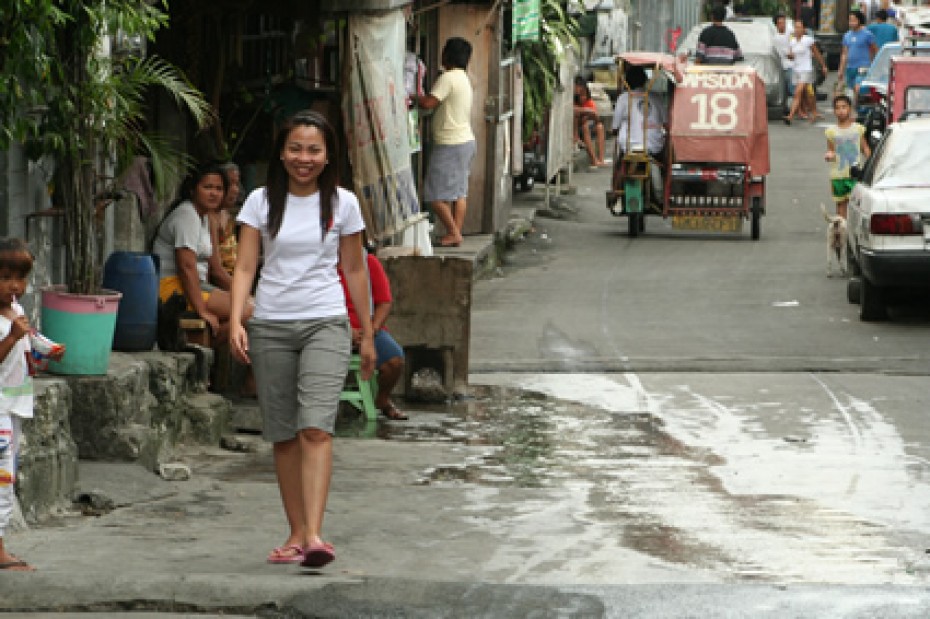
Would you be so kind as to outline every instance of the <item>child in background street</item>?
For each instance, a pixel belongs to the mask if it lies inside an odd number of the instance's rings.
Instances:
[[[26,290],[29,275],[33,265],[33,256],[24,241],[4,237],[0,242],[0,571],[34,571],[33,567],[7,551],[4,542],[4,536],[12,515],[15,498],[14,490],[21,419],[33,417],[33,387],[27,362],[27,355],[30,351],[29,336],[31,328],[23,309],[17,300]]]
[[[851,167],[870,155],[870,150],[866,140],[864,126],[853,121],[852,112],[852,99],[843,93],[834,97],[833,106],[837,121],[836,125],[832,125],[825,130],[827,145],[825,160],[832,163],[831,170],[831,185],[833,198],[836,203],[837,214],[845,219],[847,215],[847,206],[850,195],[857,181],[850,176]]]

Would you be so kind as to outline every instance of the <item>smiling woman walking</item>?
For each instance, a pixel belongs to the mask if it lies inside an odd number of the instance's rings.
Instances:
[[[303,110],[284,123],[276,135],[273,151],[278,155],[269,165],[266,186],[250,193],[237,219],[241,223],[237,264],[233,273],[230,343],[234,356],[252,365],[257,386],[257,397],[264,417],[264,439],[274,443],[274,464],[289,531],[283,545],[270,551],[269,563],[299,563],[306,567],[320,568],[335,559],[334,547],[320,537],[332,470],[332,440],[337,409],[350,358],[351,334],[337,266],[340,262],[354,307],[369,307],[368,285],[362,246],[364,225],[355,194],[338,187],[336,138],[332,128],[322,115]],[[375,357],[371,319],[366,311],[359,314],[361,368],[366,379],[372,373]],[[243,329],[240,320],[257,270],[260,252],[263,258],[253,317]]]

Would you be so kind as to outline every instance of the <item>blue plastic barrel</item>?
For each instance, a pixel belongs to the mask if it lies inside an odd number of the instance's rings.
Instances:
[[[117,316],[112,349],[120,351],[144,351],[152,349],[157,339],[158,291],[159,280],[156,265],[152,255],[147,253],[119,251],[109,255],[104,268],[103,287],[123,293]]]

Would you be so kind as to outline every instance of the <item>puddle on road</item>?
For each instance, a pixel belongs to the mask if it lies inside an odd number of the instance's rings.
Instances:
[[[447,442],[461,447],[450,452],[449,459],[420,472],[416,483],[427,486],[490,489],[492,493],[476,492],[473,518],[492,518],[498,508],[511,501],[505,489],[545,489],[565,501],[572,520],[603,536],[604,545],[632,550],[668,563],[707,571],[729,580],[859,583],[925,583],[930,581],[930,555],[925,555],[923,533],[930,528],[905,519],[896,524],[864,516],[847,498],[856,488],[841,489],[847,503],[830,501],[804,485],[805,479],[779,479],[799,472],[787,464],[794,458],[825,484],[844,477],[842,445],[834,445],[822,419],[804,426],[797,436],[769,436],[760,418],[776,415],[777,402],[756,401],[750,414],[731,403],[728,408],[684,386],[657,407],[655,396],[622,394],[606,383],[594,385],[578,379],[571,386],[595,402],[505,386],[473,386],[471,399],[439,406],[407,405],[414,413],[408,422],[366,424],[357,419],[340,419],[338,435],[410,442]],[[545,531],[539,523],[507,523],[509,535],[531,546]],[[854,477],[869,489],[880,486],[885,472],[864,470]],[[856,450],[862,451],[877,434],[859,420]],[[271,463],[250,469],[249,476],[273,479]],[[844,414],[871,414],[861,406]],[[887,475],[895,487],[902,483],[893,472]],[[599,398],[611,398],[614,408],[600,404]],[[878,451],[890,444],[884,439],[873,447]],[[786,462],[782,476],[772,469],[781,465]],[[827,445],[828,455],[817,453]]]

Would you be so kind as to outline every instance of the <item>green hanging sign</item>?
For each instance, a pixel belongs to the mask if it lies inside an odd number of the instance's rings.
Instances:
[[[514,44],[520,41],[538,41],[540,29],[540,0],[514,0],[512,14],[512,40]]]

